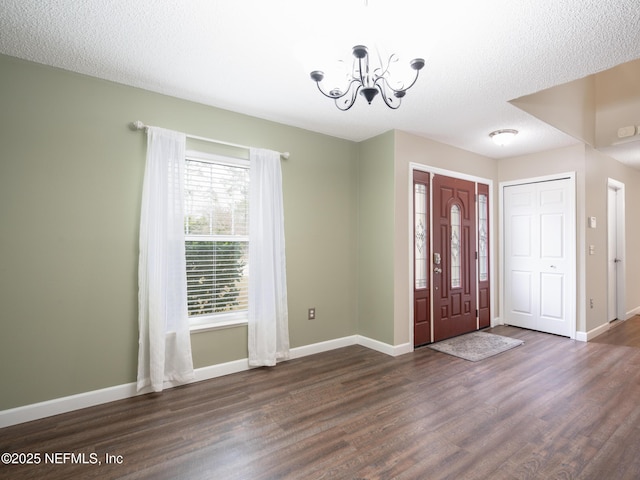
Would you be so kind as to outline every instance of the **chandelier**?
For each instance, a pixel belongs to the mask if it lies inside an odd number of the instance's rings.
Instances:
[[[327,97],[334,100],[337,108],[343,111],[349,110],[355,102],[358,92],[371,104],[372,100],[380,93],[386,105],[392,109],[397,109],[406,93],[416,82],[420,71],[425,66],[425,60],[421,58],[415,58],[408,63],[415,72],[415,76],[409,85],[405,87],[403,83],[397,84],[397,89],[391,85],[391,74],[389,70],[391,63],[397,61],[397,54],[392,54],[384,65],[380,58],[380,66],[371,69],[367,47],[363,45],[355,45],[352,50],[354,58],[352,71],[347,75],[345,88],[336,87],[327,92],[319,85],[325,76],[324,71],[316,70],[311,72],[310,77],[317,85],[320,92]]]

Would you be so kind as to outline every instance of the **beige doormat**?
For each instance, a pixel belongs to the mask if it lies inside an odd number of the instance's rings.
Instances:
[[[471,361],[478,361],[493,356],[523,344],[522,340],[484,332],[477,331],[448,339],[429,345],[428,348]]]

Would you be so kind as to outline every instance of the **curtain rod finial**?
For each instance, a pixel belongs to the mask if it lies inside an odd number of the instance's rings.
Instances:
[[[286,160],[289,159],[290,155],[290,153],[288,152],[283,152],[282,154],[281,152],[281,157]]]
[[[146,126],[142,121],[138,120],[130,123],[130,128],[133,130],[142,130],[147,127]]]

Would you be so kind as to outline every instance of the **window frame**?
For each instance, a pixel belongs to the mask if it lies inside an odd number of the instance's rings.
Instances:
[[[228,328],[238,326],[247,325],[248,321],[248,309],[241,311],[209,314],[194,316],[188,316],[189,326],[191,332],[201,332],[210,330]],[[225,155],[210,153],[192,149],[188,149],[185,153],[185,179],[186,177],[186,162],[193,161],[212,163],[216,164],[249,169],[251,164],[248,159],[233,157]],[[184,237],[186,251],[186,241],[202,240],[204,236],[198,235],[189,235],[185,232]],[[247,250],[248,252],[249,240],[248,235],[242,237],[246,238]],[[223,239],[225,235],[218,236]],[[187,214],[185,209],[185,219]],[[186,179],[185,181],[185,190],[186,188]],[[247,198],[249,194],[247,191]]]

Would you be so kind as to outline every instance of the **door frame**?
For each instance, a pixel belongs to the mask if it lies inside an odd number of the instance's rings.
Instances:
[[[504,222],[504,189],[505,187],[567,179],[570,179],[570,200],[572,203],[572,218],[569,219],[568,231],[572,237],[568,239],[568,244],[572,246],[572,250],[569,255],[569,284],[572,290],[569,292],[568,311],[569,318],[573,319],[570,323],[570,334],[569,338],[576,339],[577,321],[577,251],[577,234],[576,230],[577,224],[576,172],[567,172],[565,173],[500,182],[499,187],[499,229],[500,233],[499,246],[499,266],[500,276],[499,280],[500,302],[500,324],[504,324],[505,300],[504,289],[505,269],[504,246],[505,242],[504,237],[505,233]]]
[[[616,215],[617,243],[616,247],[617,253],[621,258],[621,261],[616,269],[616,278],[617,282],[616,297],[616,309],[619,320],[627,320],[628,317],[625,306],[625,291],[626,283],[625,279],[626,272],[625,263],[626,252],[625,231],[625,184],[612,178],[608,178],[607,183],[607,202],[609,202],[609,190],[616,190],[616,202],[615,209]],[[607,217],[607,260],[608,256],[610,219]],[[608,275],[607,278],[607,298],[609,298],[609,290],[611,287],[608,283]],[[607,212],[609,211],[607,204]]]
[[[408,220],[409,280],[409,285],[413,285],[414,279],[414,265],[413,224],[414,215],[413,202],[413,174],[415,170],[430,173],[430,187],[433,175],[441,175],[488,185],[489,189],[488,201],[489,205],[489,265],[490,297],[491,327],[498,324],[495,315],[495,300],[496,296],[494,260],[495,228],[494,222],[495,216],[493,180],[487,178],[471,175],[418,163],[410,162],[408,176]],[[414,309],[413,286],[408,291],[409,316],[409,342],[411,351],[415,350],[413,329],[414,317]],[[429,271],[429,284],[431,289],[433,279],[433,255],[429,254]],[[429,191],[429,198],[430,220],[432,217],[432,187]],[[429,230],[429,241],[431,245],[433,240],[431,224]],[[430,302],[430,315],[433,316],[433,302]],[[478,282],[476,274],[476,295],[478,292]],[[433,325],[431,321],[432,337],[433,339]],[[476,202],[476,220],[478,215]],[[476,250],[478,240],[476,234]]]

